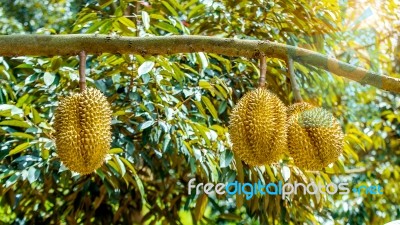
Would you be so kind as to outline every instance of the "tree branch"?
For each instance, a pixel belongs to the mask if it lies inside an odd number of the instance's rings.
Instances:
[[[5,56],[17,56],[26,55],[41,56],[64,55],[77,55],[82,49],[89,54],[100,54],[104,52],[119,54],[131,54],[152,55],[197,52],[205,52],[219,54],[229,56],[242,56],[252,58],[259,58],[262,53],[269,57],[275,57],[285,60],[289,55],[294,60],[324,69],[335,74],[358,82],[362,84],[368,84],[384,90],[400,93],[400,79],[383,75],[354,66],[306,49],[296,47],[267,41],[247,40],[232,39],[202,36],[189,36],[185,35],[179,36],[143,37],[125,37],[101,35],[74,34],[70,35],[10,35],[0,36],[0,55]]]

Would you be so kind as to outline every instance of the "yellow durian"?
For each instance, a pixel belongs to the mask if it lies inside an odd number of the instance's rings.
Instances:
[[[296,166],[311,170],[319,170],[336,161],[342,152],[344,147],[344,136],[340,125],[336,118],[328,111],[322,108],[314,106],[308,103],[303,102],[301,103],[296,103],[288,108],[288,146],[291,157],[293,157]]]
[[[102,165],[110,147],[111,137],[111,113],[110,105],[105,97],[98,89],[88,88],[84,92],[63,98],[57,108],[55,114],[55,120],[54,124],[56,141],[56,147],[59,158],[64,163],[66,167],[73,171],[83,174],[88,174],[93,172]]]
[[[232,111],[230,118],[230,126],[229,132],[233,151],[238,157],[249,165],[253,166],[257,166],[274,163],[278,161],[283,153],[287,150],[286,121],[287,116],[286,111],[286,107],[276,95],[264,88],[259,88],[245,94],[239,101]]]

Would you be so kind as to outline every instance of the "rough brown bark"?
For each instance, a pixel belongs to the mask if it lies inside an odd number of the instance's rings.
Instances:
[[[88,54],[100,54],[104,52],[119,54],[132,54],[151,55],[196,52],[203,52],[214,53],[229,56],[242,56],[250,58],[259,58],[262,52],[268,57],[276,57],[284,60],[289,56],[295,61],[312,65],[326,70],[338,75],[358,82],[362,84],[368,84],[384,90],[400,93],[400,79],[383,75],[330,58],[319,53],[296,47],[267,41],[247,40],[232,39],[202,36],[189,36],[185,35],[179,36],[145,37],[127,37],[100,35],[72,34],[70,35],[10,35],[0,36],[0,55],[5,56],[19,56],[23,55],[40,56],[65,55],[76,55],[83,50]]]

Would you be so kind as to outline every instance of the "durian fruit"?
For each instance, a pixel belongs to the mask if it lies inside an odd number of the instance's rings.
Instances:
[[[93,172],[101,166],[110,147],[111,137],[111,110],[106,98],[98,89],[89,88],[81,93],[72,95],[61,100],[55,112],[55,120],[54,124],[55,132],[57,153],[60,159],[70,170],[83,174],[88,174]]]
[[[344,146],[344,136],[340,125],[336,118],[329,112],[322,108],[314,106],[308,103],[303,102],[292,105],[288,108],[288,146],[290,154],[293,158],[296,165],[308,170],[319,170],[336,161],[343,150]]]
[[[278,161],[287,148],[287,140],[286,121],[287,115],[285,106],[276,95],[264,88],[259,88],[245,94],[239,101],[232,111],[230,118],[230,124],[229,131],[233,152],[242,160],[251,166],[257,166],[274,163]]]

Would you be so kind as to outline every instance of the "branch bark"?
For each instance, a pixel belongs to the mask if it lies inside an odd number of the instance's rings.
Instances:
[[[41,56],[64,55],[77,55],[82,49],[88,54],[100,54],[104,52],[119,54],[130,54],[153,55],[198,52],[203,52],[214,53],[229,56],[242,56],[252,58],[259,58],[262,53],[269,57],[276,57],[284,60],[289,56],[295,61],[312,65],[326,70],[335,74],[358,82],[364,85],[368,84],[384,90],[400,93],[400,79],[379,74],[323,55],[309,50],[272,42],[265,41],[232,39],[202,36],[189,36],[185,35],[179,36],[145,37],[126,37],[101,35],[72,34],[68,35],[10,35],[0,36],[0,55],[5,56],[19,56],[24,55]]]

